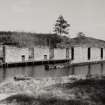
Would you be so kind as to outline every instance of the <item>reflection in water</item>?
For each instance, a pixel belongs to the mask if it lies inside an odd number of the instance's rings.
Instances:
[[[2,76],[2,80],[0,80],[0,81],[5,80],[6,76],[6,68],[4,66],[3,70],[0,70],[3,72]]]
[[[96,75],[101,74],[101,64],[97,64],[96,66],[96,64],[92,64],[91,67],[91,72],[92,76],[94,73]]]
[[[88,65],[83,65],[85,66],[75,66],[75,69],[74,74],[77,75],[82,76],[86,76],[88,71]]]
[[[101,76],[103,76],[103,63],[101,63]]]
[[[87,75],[85,76],[90,77],[91,75],[91,65],[89,63],[87,71]]]
[[[17,67],[4,68],[0,68],[0,82],[6,79],[16,76],[23,76],[38,77],[42,78],[45,77],[58,77],[62,76],[75,75],[84,76],[88,76],[92,74],[93,76],[93,74],[98,75],[96,74],[101,75],[105,75],[105,63],[101,63],[99,64],[91,64],[80,66],[73,66],[60,69],[57,69],[45,70],[45,66],[44,65],[36,66],[37,65],[33,66]]]

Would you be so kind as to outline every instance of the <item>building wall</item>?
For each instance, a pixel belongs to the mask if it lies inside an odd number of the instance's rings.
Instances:
[[[98,48],[94,47],[94,49],[92,46],[91,51],[91,57],[89,61],[88,58],[88,47],[74,47],[74,60],[72,60],[72,63],[77,63],[88,62],[95,61],[102,60],[100,56],[101,52],[100,48]],[[104,57],[105,60],[105,48],[103,51]]]
[[[31,53],[29,48],[21,48],[6,46],[5,55],[5,61],[9,63],[10,62],[22,62],[23,60],[26,61],[34,60],[38,61],[36,60],[41,60],[50,59],[50,49],[47,47],[38,47],[38,46],[33,48],[32,52]],[[100,48],[95,48],[97,47],[91,48],[91,57],[89,61],[88,58],[88,47],[85,47],[81,46],[79,47],[74,47],[74,60],[72,60],[72,63],[77,63],[88,62],[102,60],[100,56],[101,55],[101,51]],[[54,51],[54,58],[52,59],[66,59],[66,53],[67,55],[66,48],[65,49],[55,48]],[[103,60],[105,60],[105,47],[103,50]],[[69,49],[69,58],[71,58],[71,49]],[[31,54],[32,56],[33,54],[33,59],[31,59],[29,58]],[[2,49],[0,47],[0,53]],[[23,59],[22,61],[22,56],[24,56]]]
[[[103,48],[103,60],[105,60],[105,48]]]
[[[71,48],[69,48],[69,59],[71,59]]]
[[[28,49],[29,51],[29,60],[34,60],[34,48],[30,48]]]
[[[87,60],[87,48],[81,47],[74,47],[74,60],[73,58],[72,63],[76,63],[83,62]]]
[[[88,56],[87,51],[88,53],[88,48],[84,47],[82,49],[82,60],[85,62],[87,62],[88,60],[87,54]]]
[[[54,51],[54,59],[66,59],[66,49],[55,48]]]
[[[46,47],[35,47],[33,52],[34,54],[33,58],[30,59],[30,56],[32,52],[30,52],[30,48],[20,48],[14,47],[6,46],[6,53],[5,51],[6,54],[5,59],[6,57],[6,62],[9,62],[7,63],[12,62],[22,62],[22,58],[22,56],[26,57],[24,58],[23,59],[26,59],[23,61],[37,60],[43,60],[47,57],[48,60],[49,58],[49,49]]]
[[[49,58],[49,48],[47,47],[35,47],[34,50],[34,60],[44,60],[44,56],[46,55],[48,60]]]
[[[29,57],[28,54],[29,56],[28,52],[29,54],[28,49],[29,48],[20,48],[7,46],[5,48],[5,62],[9,63],[14,62],[22,62],[22,58],[23,54],[25,57],[25,61],[28,61]]]
[[[101,60],[101,56],[100,58],[101,51],[100,48],[91,48],[91,59],[90,60],[94,61]]]
[[[0,46],[0,57],[3,57],[3,46]]]
[[[54,48],[50,48],[49,51],[49,58],[50,60],[54,58]]]

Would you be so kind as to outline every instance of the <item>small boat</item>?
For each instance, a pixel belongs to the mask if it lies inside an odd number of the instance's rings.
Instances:
[[[49,64],[45,65],[45,70],[57,69],[56,68],[56,66],[54,65],[47,65]]]
[[[15,81],[19,81],[30,80],[31,78],[32,77],[24,76],[15,76],[14,79]]]
[[[46,64],[48,65],[45,65],[45,70],[49,70],[60,69],[65,68],[71,66],[68,64],[52,64],[54,65],[50,64]]]

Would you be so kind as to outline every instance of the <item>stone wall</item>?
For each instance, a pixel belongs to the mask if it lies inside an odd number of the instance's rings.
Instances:
[[[9,63],[14,62],[22,62],[23,58],[25,60],[23,61],[28,61],[29,57],[29,53],[28,55],[29,51],[28,53],[28,48],[20,48],[7,46],[5,48],[5,62]],[[24,58],[21,57],[25,56],[24,57]]]

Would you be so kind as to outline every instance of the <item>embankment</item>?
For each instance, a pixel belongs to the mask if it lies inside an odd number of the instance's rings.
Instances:
[[[77,80],[73,77],[74,78],[68,77],[61,77],[59,78],[52,78],[36,79],[22,80],[17,81],[13,80],[11,80],[7,82],[2,83],[0,86],[0,93],[3,94],[3,93],[6,94],[11,95],[6,97],[0,101],[1,105],[22,105],[105,105],[105,78],[97,79],[86,79],[82,80],[82,79]]]

